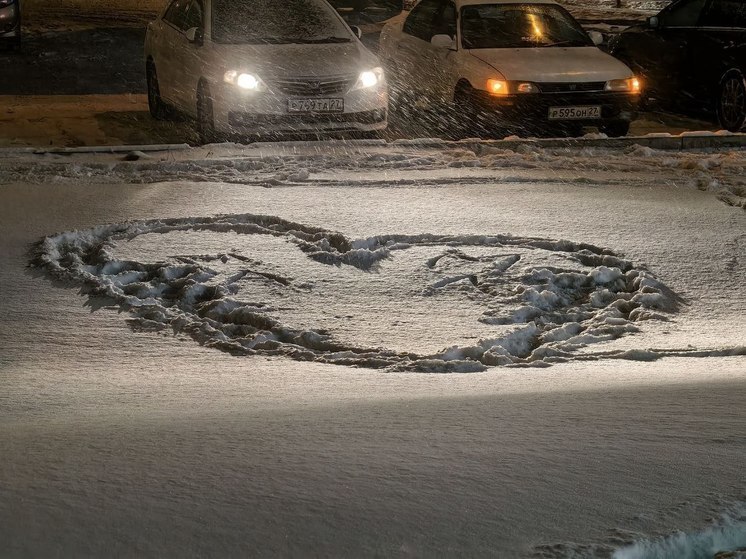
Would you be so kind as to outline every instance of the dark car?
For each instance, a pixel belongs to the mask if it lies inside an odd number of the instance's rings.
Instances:
[[[746,2],[742,0],[679,0],[668,6],[656,16],[649,18],[646,24],[629,28],[610,42],[610,52],[630,66],[636,74],[642,76],[646,98],[667,108],[694,115],[716,118],[722,127],[731,131],[740,131],[746,122],[746,84],[743,79],[746,74]]]
[[[19,0],[0,0],[0,44],[6,44],[12,47],[16,47],[20,45],[21,35],[21,16]]]

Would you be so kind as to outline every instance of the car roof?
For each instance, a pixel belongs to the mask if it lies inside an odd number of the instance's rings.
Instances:
[[[460,9],[462,7],[478,5],[499,4],[550,4],[555,5],[559,3],[554,0],[454,0],[456,7]]]

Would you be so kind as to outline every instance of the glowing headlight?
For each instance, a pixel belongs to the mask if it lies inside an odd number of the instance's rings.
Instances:
[[[508,95],[508,83],[503,80],[492,79],[488,79],[486,84],[488,92],[493,95]]]
[[[240,73],[234,70],[224,73],[224,81],[229,84],[236,85],[242,89],[252,91],[260,91],[264,89],[263,82],[255,75],[248,73]]]
[[[641,89],[641,83],[639,79],[635,77],[625,79],[611,80],[605,83],[604,90],[612,92],[626,92],[636,94],[640,93]]]
[[[371,70],[361,72],[355,85],[353,86],[352,90],[366,89],[374,87],[384,82],[384,72],[382,68],[378,67]]]

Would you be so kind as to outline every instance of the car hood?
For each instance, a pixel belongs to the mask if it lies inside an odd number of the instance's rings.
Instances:
[[[377,58],[358,42],[327,44],[248,45],[215,45],[217,59],[225,61],[225,68],[255,73],[262,78],[320,77],[359,73],[380,65]]]
[[[470,54],[494,68],[507,80],[542,82],[568,82],[605,81],[630,77],[633,73],[626,65],[595,47],[559,47],[496,49],[470,49]]]

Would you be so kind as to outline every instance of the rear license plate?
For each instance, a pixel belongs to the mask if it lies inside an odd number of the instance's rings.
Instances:
[[[288,99],[288,113],[336,113],[344,111],[344,99],[338,98],[328,98],[326,99],[321,98],[317,99]]]
[[[595,119],[599,119],[601,116],[601,106],[568,106],[566,107],[549,107],[548,119],[553,120],[572,120]]]

